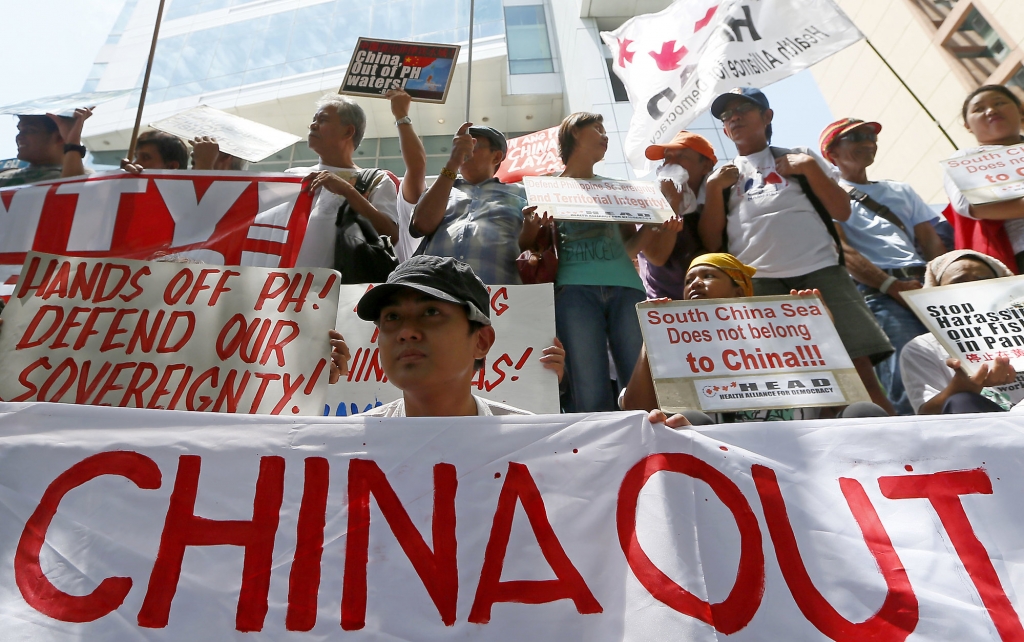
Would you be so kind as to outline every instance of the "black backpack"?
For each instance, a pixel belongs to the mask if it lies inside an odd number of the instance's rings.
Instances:
[[[399,264],[389,237],[381,237],[367,219],[356,212],[347,201],[339,208],[336,220],[336,240],[334,254],[334,269],[341,273],[341,284],[369,283],[380,283],[386,281],[387,277]],[[381,180],[388,180],[384,170],[376,168],[367,168],[359,171],[355,185],[355,189],[364,196]]]
[[[838,262],[839,266],[845,266],[845,257],[842,244],[831,216],[814,192],[804,175],[794,175],[790,178],[795,179],[818,214],[835,243],[838,254]],[[792,150],[771,146],[770,149],[774,158],[778,158],[794,152]],[[728,214],[728,205],[732,187],[723,190],[723,198],[726,214]],[[728,252],[728,241],[726,233],[723,229],[723,248]]]

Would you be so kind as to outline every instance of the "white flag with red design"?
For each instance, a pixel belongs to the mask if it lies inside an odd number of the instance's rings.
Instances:
[[[638,172],[647,173],[651,167],[643,152],[650,145],[666,142],[708,108],[717,95],[741,86],[763,87],[806,68],[863,38],[856,26],[829,0],[678,0],[662,12],[634,17],[615,31],[600,34],[613,53],[613,68],[627,89],[634,112],[624,147],[627,158]]]

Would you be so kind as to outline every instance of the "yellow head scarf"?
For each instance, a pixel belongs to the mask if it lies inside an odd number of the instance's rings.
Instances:
[[[723,271],[743,290],[744,296],[753,296],[753,286],[751,278],[756,273],[756,268],[743,264],[731,254],[725,253],[709,253],[697,257],[692,261],[688,269],[701,265],[710,265]]]

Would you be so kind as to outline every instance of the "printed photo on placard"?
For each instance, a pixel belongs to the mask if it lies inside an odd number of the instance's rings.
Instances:
[[[339,93],[380,98],[390,89],[403,89],[416,101],[439,103],[444,103],[453,77],[460,46],[456,45],[371,39],[360,37],[357,43]]]

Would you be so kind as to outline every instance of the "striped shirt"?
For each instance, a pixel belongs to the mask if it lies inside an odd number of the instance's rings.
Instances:
[[[523,224],[522,210],[526,205],[525,191],[521,184],[503,184],[494,177],[475,185],[460,178],[455,181],[449,196],[446,212],[439,226],[422,245],[417,254],[451,257],[469,264],[484,283],[491,285],[520,284],[521,280],[516,265],[516,260],[520,254],[518,240]],[[415,238],[422,236],[410,224],[410,233]]]

